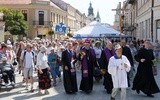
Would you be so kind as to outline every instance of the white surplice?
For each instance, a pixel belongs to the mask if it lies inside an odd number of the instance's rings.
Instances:
[[[113,83],[113,87],[116,88],[127,88],[128,86],[127,76],[127,72],[129,72],[131,68],[130,62],[129,61],[126,56],[122,55],[122,58],[118,59],[117,59],[113,56],[110,58],[108,66],[108,71],[110,75],[111,73]],[[127,64],[127,68],[123,65],[126,64]]]

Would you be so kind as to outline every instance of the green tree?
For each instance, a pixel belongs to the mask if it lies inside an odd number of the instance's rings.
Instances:
[[[73,37],[74,36],[70,33],[67,33],[68,38],[69,37]]]
[[[4,14],[5,27],[5,31],[9,31],[12,35],[25,36],[27,31],[28,27],[24,19],[24,18],[23,14],[19,11],[11,9],[1,8],[0,11],[1,12],[5,13]]]

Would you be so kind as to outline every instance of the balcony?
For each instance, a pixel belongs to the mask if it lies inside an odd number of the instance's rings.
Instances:
[[[48,25],[46,26],[50,25],[50,21],[33,21],[33,25]]]
[[[128,0],[128,4],[135,4],[133,3],[137,0]]]

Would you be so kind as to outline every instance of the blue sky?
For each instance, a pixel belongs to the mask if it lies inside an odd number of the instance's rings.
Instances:
[[[88,9],[90,1],[91,2],[94,9],[94,13],[95,15],[97,14],[97,10],[99,10],[100,15],[101,19],[101,22],[106,23],[113,25],[114,19],[115,11],[113,11],[111,10],[116,8],[118,3],[123,1],[125,0],[62,0],[70,4],[74,7],[78,9],[81,13],[85,13],[87,15],[88,13]]]

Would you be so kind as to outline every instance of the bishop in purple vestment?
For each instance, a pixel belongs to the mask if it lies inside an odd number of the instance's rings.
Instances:
[[[84,43],[84,47],[81,49],[80,53],[79,58],[81,62],[82,68],[82,78],[80,86],[80,90],[81,90],[87,93],[91,93],[91,92],[93,88],[93,70],[95,65],[96,67],[96,57],[95,52],[90,46],[90,40],[88,39],[86,39]]]

